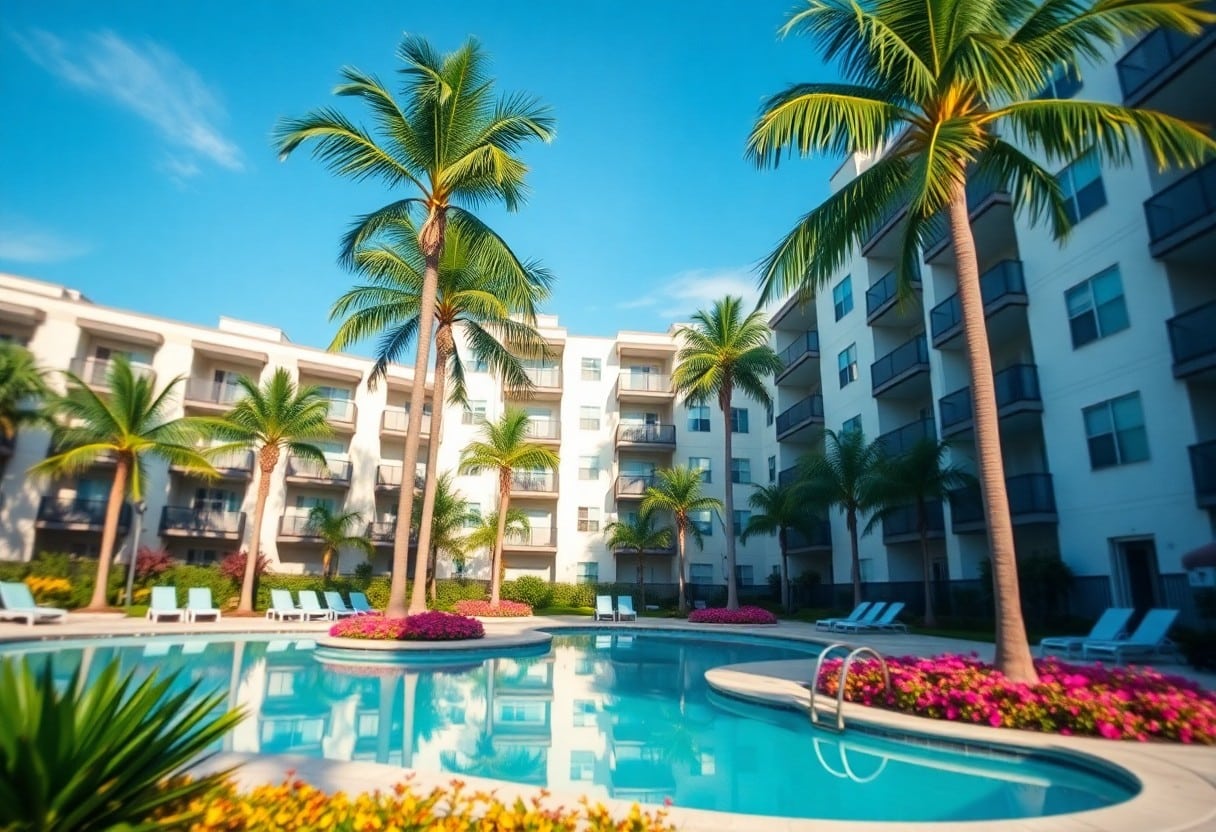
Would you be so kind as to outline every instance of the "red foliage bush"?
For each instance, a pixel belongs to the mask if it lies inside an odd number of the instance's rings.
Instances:
[[[742,606],[735,610],[731,610],[724,608],[711,608],[695,610],[689,614],[688,619],[690,623],[725,624],[777,624],[776,616],[763,608],[752,606]]]
[[[454,611],[461,615],[468,616],[502,618],[507,617],[524,617],[531,616],[533,612],[532,607],[525,603],[505,600],[501,600],[497,606],[491,606],[488,600],[471,600],[467,599],[458,601],[453,606]]]
[[[157,577],[171,568],[173,564],[173,560],[166,550],[160,549],[154,549],[142,545],[137,551],[135,569],[136,580],[142,582]]]
[[[242,551],[228,553],[219,563],[219,572],[239,586],[243,581],[247,562],[247,552]],[[259,553],[255,567],[255,576],[259,577],[268,571],[268,560],[265,555]]]

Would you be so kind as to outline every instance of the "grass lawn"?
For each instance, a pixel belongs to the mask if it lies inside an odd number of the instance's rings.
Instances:
[[[594,615],[594,607],[569,606],[552,606],[535,609],[533,614],[540,615],[569,615],[590,616]]]
[[[145,617],[148,609],[148,605],[141,605],[137,604],[132,606],[126,611],[128,617],[139,618]]]

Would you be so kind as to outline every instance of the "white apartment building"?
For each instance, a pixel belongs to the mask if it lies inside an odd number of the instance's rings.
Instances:
[[[431,433],[429,416],[423,420],[426,442],[439,441],[439,469],[456,472],[463,447],[478,436],[481,420],[497,418],[508,405],[528,411],[534,440],[552,445],[562,460],[556,472],[517,472],[510,502],[530,515],[529,539],[507,541],[505,556],[508,577],[535,575],[555,581],[637,581],[638,557],[608,551],[603,530],[607,523],[635,511],[657,468],[687,463],[705,470],[706,492],[720,498],[733,487],[739,521],[745,521],[750,484],[775,476],[775,441],[763,407],[749,400],[736,401],[733,464],[723,458],[723,418],[716,406],[689,408],[671,392],[670,380],[677,347],[674,327],[667,333],[621,332],[615,338],[572,336],[551,315],[537,321],[554,357],[527,366],[535,387],[529,399],[518,398],[478,366],[468,373],[468,409],[444,405],[440,438]],[[329,460],[325,468],[285,454],[276,470],[259,545],[278,572],[318,571],[321,549],[306,525],[308,511],[317,504],[360,513],[379,552],[373,562],[378,572],[388,569],[400,487],[422,480],[401,476],[411,371],[394,367],[387,383],[368,389],[369,360],[296,345],[278,328],[224,318],[212,329],[97,305],[72,288],[0,274],[0,337],[26,343],[43,368],[72,371],[92,384],[103,385],[110,360],[125,354],[139,372],[154,374],[159,386],[183,376],[168,416],[221,414],[235,401],[239,374],[265,380],[280,365],[304,383],[317,385],[329,400],[333,438],[319,444]],[[0,559],[25,559],[42,550],[96,555],[111,473],[104,460],[80,477],[51,482],[27,477],[26,470],[48,454],[49,434],[33,429],[20,431],[14,447],[0,450]],[[154,460],[149,464],[141,545],[160,545],[185,562],[210,562],[240,548],[251,548],[253,454],[241,453],[217,462],[221,479],[205,482]],[[696,519],[706,539],[703,550],[689,544],[690,579],[699,584],[724,585],[724,525],[712,513]],[[779,560],[775,539],[756,538],[738,546],[740,581],[763,585]],[[496,509],[497,487],[494,475],[456,476],[457,489],[483,514]],[[677,575],[673,549],[645,554],[646,582],[673,583]],[[488,556],[475,553],[466,575],[488,577]],[[339,569],[350,571],[360,556],[343,553]],[[126,512],[120,530],[125,538],[133,526]],[[451,574],[451,564],[441,564],[441,575]]]
[[[1019,556],[1059,553],[1077,577],[1106,601],[1139,608],[1190,604],[1180,555],[1212,540],[1216,487],[1216,162],[1197,170],[1160,173],[1141,155],[1119,169],[1104,167],[1088,154],[1057,170],[1076,225],[1066,244],[1055,243],[1048,229],[1013,213],[1008,195],[972,182],[968,199],[979,256],[1012,518]],[[859,428],[896,451],[925,434],[951,441],[953,460],[974,470],[969,377],[960,323],[952,249],[944,229],[924,248],[920,282],[907,303],[895,297],[894,270],[902,213],[875,227],[849,262],[811,304],[787,303],[770,317],[786,367],[778,376],[777,436],[782,470],[816,445],[821,429]],[[1057,76],[1051,92],[1165,110],[1198,123],[1216,125],[1216,106],[1204,86],[1216,77],[1216,28],[1196,40],[1157,31],[1127,49],[1115,63],[1083,66],[1078,76]],[[937,578],[975,579],[988,550],[978,493],[961,493],[934,510],[932,532]],[[916,581],[922,572],[912,511],[892,518],[861,542],[863,581]],[[800,540],[795,567],[849,581],[849,547]],[[871,160],[853,156],[830,181],[834,191],[862,172]],[[843,516],[831,518],[833,539],[847,541]]]

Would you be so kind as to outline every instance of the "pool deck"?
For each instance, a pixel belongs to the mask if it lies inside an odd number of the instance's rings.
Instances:
[[[680,829],[730,832],[755,828],[780,832],[923,832],[952,829],[1000,832],[1119,832],[1216,830],[1216,748],[1159,743],[1140,743],[1057,736],[939,721],[846,704],[845,721],[858,726],[936,737],[952,742],[998,744],[1063,756],[1083,755],[1129,771],[1142,783],[1142,791],[1133,799],[1109,808],[1065,816],[965,824],[832,821],[757,817],[672,807],[669,820]],[[990,661],[995,647],[990,644],[914,634],[832,634],[798,621],[773,626],[694,625],[682,620],[644,618],[637,622],[596,623],[583,616],[537,617],[522,619],[484,619],[487,635],[509,638],[529,630],[556,627],[647,629],[748,634],[822,643],[836,640],[875,648],[886,655],[936,655],[944,653],[972,653]],[[0,642],[106,636],[190,635],[224,633],[324,635],[331,622],[280,622],[257,618],[226,618],[216,623],[187,624],[74,613],[64,623],[29,626],[0,622]],[[224,754],[210,762],[214,767],[243,762],[238,778],[242,784],[281,781],[288,771],[320,788],[356,791],[388,787],[404,779],[401,768],[370,763],[338,763],[329,760],[268,756],[238,759]],[[809,695],[802,685],[812,672],[810,659],[748,663],[715,668],[705,674],[710,685],[721,692],[756,702],[805,709]],[[539,794],[533,787],[461,777],[472,786],[494,788],[503,799]],[[1162,664],[1161,671],[1195,680],[1210,690],[1216,690],[1216,674],[1197,672],[1187,666]],[[413,783],[425,789],[450,783],[451,775],[411,772]],[[552,793],[550,805],[571,804],[579,795]],[[629,801],[606,800],[604,805],[625,810]]]

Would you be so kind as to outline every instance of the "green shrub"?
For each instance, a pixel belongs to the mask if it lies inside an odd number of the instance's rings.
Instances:
[[[353,572],[353,578],[355,582],[365,586],[369,584],[372,579],[374,571],[373,564],[369,561],[363,561],[355,565]]]
[[[507,581],[502,584],[501,591],[501,599],[524,603],[534,608],[550,605],[552,597],[552,584],[538,577],[532,576],[524,576],[512,581]]]
[[[156,580],[156,585],[171,585],[176,587],[179,604],[185,604],[189,588],[197,587],[210,589],[213,603],[217,608],[222,610],[234,608],[238,602],[240,588],[232,583],[220,570],[217,566],[207,566],[184,564],[176,564]]]
[[[452,579],[448,580],[437,580],[436,585],[436,595],[435,608],[444,611],[451,611],[456,602],[462,600],[483,600],[487,598],[486,586],[481,582],[467,579]]]
[[[594,607],[595,602],[596,588],[594,584],[584,583],[573,584],[569,583],[554,583],[552,587],[552,593],[549,607]]]
[[[0,563],[0,582],[22,582],[30,573],[28,564],[24,562],[13,562],[5,561]]]

